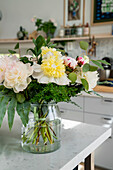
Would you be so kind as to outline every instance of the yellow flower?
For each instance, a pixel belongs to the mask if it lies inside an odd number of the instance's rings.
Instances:
[[[52,55],[49,56],[45,59],[42,60],[41,69],[43,70],[44,74],[50,77],[58,78],[64,75],[65,71],[65,66],[64,66],[62,58],[61,58],[57,56],[50,56]]]
[[[55,83],[59,85],[68,85],[70,81],[67,77],[67,74],[65,72],[65,67],[63,63],[63,58],[61,54],[60,53],[60,52],[54,50],[56,49],[50,49],[50,48],[48,49],[47,47],[43,47],[42,54],[42,63],[41,65],[37,64],[34,64],[33,67],[33,71],[34,71],[32,76],[34,77],[32,78],[36,78],[39,83],[42,83],[46,84],[51,83],[49,82]]]
[[[58,51],[57,52],[55,48],[50,48],[42,46],[44,47],[41,48],[42,52],[41,55],[42,53],[42,58],[48,57],[46,56],[48,55],[52,55],[58,57],[62,57],[61,53]]]

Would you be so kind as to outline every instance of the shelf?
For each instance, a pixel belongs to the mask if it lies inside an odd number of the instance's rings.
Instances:
[[[105,86],[101,85],[97,85],[93,90],[97,92],[102,92],[113,93],[113,87]]]
[[[81,37],[66,37],[62,38],[56,37],[51,39],[51,41],[68,41],[81,40],[85,40],[89,39],[89,36],[83,36]],[[19,43],[17,42],[22,43],[29,43],[27,44],[32,43],[32,40],[24,40],[10,39],[0,39],[0,44],[7,43],[5,44],[10,43]],[[96,35],[91,35],[91,37],[95,36],[96,39],[113,38],[113,35],[107,34],[100,34]]]

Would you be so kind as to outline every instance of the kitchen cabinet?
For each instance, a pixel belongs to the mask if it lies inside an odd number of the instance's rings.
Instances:
[[[81,96],[77,96],[79,97],[73,97],[72,100],[73,101],[78,105],[79,105],[79,107],[73,104],[69,103],[61,102],[58,104],[61,112],[61,117],[67,119],[78,121],[83,122],[83,97]]]
[[[104,97],[90,96],[85,95],[77,97],[78,98],[73,98],[73,102],[74,101],[79,105],[81,106],[81,110],[80,108],[68,103],[59,103],[59,107],[61,111],[61,115],[63,119],[64,118],[69,119],[96,125],[107,127],[111,127],[113,129],[113,99],[112,94],[105,94]],[[111,170],[113,170],[113,131],[112,132],[112,136],[103,144],[95,151],[95,164],[98,166]]]
[[[111,127],[113,130],[113,98],[107,98],[85,97],[84,104],[84,122],[86,123],[98,125],[106,127]],[[113,170],[113,132],[112,130],[112,134],[111,138],[110,138],[95,151],[95,164],[101,167],[103,167],[110,170]]]

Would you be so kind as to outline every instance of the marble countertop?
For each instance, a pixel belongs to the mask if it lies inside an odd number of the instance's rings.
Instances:
[[[100,97],[101,96],[105,98],[113,98],[113,93],[103,92],[97,92],[97,94],[101,95],[99,96],[93,93],[91,95],[84,92],[82,92],[82,96],[91,97]]]
[[[21,123],[18,117],[18,115],[15,119],[15,120],[13,128],[11,132],[9,132],[7,125],[6,120],[4,120],[2,127],[0,130],[0,170],[67,170],[72,169],[76,166],[85,158],[103,143],[111,134],[111,129],[108,129],[103,127],[85,124],[83,123],[73,121],[63,120],[62,123],[63,128],[62,129],[62,141],[61,148],[58,150],[54,152],[45,154],[34,154],[25,152],[21,147],[20,143],[21,139],[20,140],[21,132]]]

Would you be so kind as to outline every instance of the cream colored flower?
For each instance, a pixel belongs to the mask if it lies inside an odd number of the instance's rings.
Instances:
[[[0,58],[0,83],[2,83],[4,81],[6,68],[7,64],[5,60],[5,58]]]
[[[85,73],[85,79],[88,81],[89,85],[89,91],[93,90],[93,89],[97,84],[97,80],[98,82],[99,76],[98,78],[99,75],[97,71],[91,72],[89,71]]]
[[[97,71],[91,72],[90,71],[86,72],[85,73],[80,70],[76,73],[77,75],[77,81],[75,82],[79,83],[83,83],[81,81],[82,78],[86,79],[89,85],[89,89],[87,90],[92,91],[95,86],[97,85],[97,80],[98,82],[99,76],[98,78],[99,75]]]
[[[41,65],[37,64],[33,65],[33,69],[34,71],[32,76],[34,77],[32,78],[36,78],[39,83],[42,83],[47,84],[51,82],[55,83],[59,85],[68,85],[70,81],[67,77],[66,73],[65,72],[65,67],[63,63],[63,59],[60,57],[52,55],[47,54],[48,56],[49,57],[44,57],[46,58],[42,60],[42,64]]]
[[[0,57],[0,82],[1,84],[4,80],[5,76],[5,72],[7,67],[10,63],[11,62],[15,59],[15,56],[9,56],[11,57],[5,56],[4,57]]]
[[[5,73],[5,77],[4,86],[7,88],[13,88],[13,89],[15,93],[19,93],[19,92],[24,90],[27,87],[31,80],[29,76],[32,75],[33,71],[33,70],[29,63],[27,64],[23,64],[25,63],[19,62],[13,61],[13,62],[9,64],[7,68]]]

